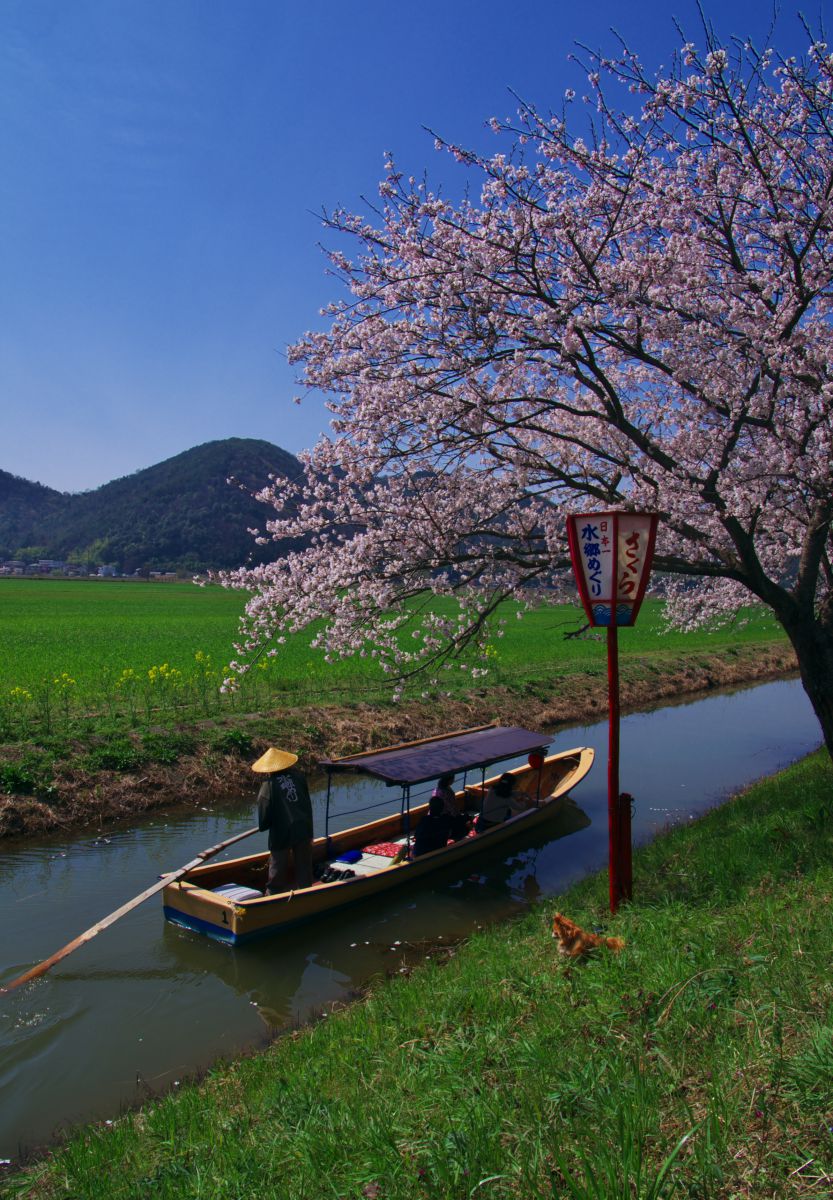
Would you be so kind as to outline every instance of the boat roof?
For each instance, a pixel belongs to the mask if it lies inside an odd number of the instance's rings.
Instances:
[[[517,727],[487,726],[415,742],[320,762],[321,767],[330,773],[352,771],[364,773],[382,779],[390,786],[422,783],[448,773],[457,773],[477,767],[483,767],[536,750],[544,750],[551,739],[544,734]]]

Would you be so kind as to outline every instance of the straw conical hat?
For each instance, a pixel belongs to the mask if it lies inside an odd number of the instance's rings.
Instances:
[[[298,760],[298,756],[292,753],[273,748],[269,748],[252,766],[252,771],[259,773],[270,773],[284,770],[294,765]]]

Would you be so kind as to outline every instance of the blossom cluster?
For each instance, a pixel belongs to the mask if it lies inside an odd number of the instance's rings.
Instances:
[[[333,429],[304,458],[304,480],[273,479],[259,497],[275,510],[263,536],[297,540],[304,547],[266,566],[228,574],[225,583],[251,591],[237,652],[239,670],[268,643],[276,652],[284,635],[324,617],[317,641],[331,656],[358,653],[377,657],[398,679],[490,642],[490,617],[504,597],[551,584],[566,564],[565,513],[584,509],[641,508],[661,513],[656,565],[680,576],[671,609],[683,623],[732,610],[745,590],[770,605],[789,630],[800,606],[831,624],[833,448],[833,60],[822,42],[811,45],[807,61],[781,60],[774,54],[684,43],[674,70],[650,79],[633,53],[589,63],[587,97],[597,122],[593,139],[575,138],[565,119],[524,108],[514,124],[492,123],[513,145],[489,157],[439,143],[480,180],[480,194],[455,204],[389,165],[379,208],[368,219],[338,209],[325,223],[357,248],[352,258],[336,248],[330,259],[348,294],[329,305],[329,328],[305,335],[290,352],[306,387],[328,395]],[[459,617],[437,616],[429,594],[458,596]],[[696,596],[684,582],[694,577],[703,585]],[[615,108],[606,88],[626,96]]]

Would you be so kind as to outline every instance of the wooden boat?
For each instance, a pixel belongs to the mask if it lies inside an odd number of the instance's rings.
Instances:
[[[311,887],[264,896],[269,852],[196,867],[163,889],[164,915],[169,921],[231,944],[238,944],[316,917],[415,880],[526,835],[550,821],[568,806],[567,793],[589,772],[595,753],[583,746],[546,757],[547,736],[523,729],[489,726],[320,763],[329,778],[326,833],[314,841],[313,860],[316,880]],[[513,797],[523,796],[529,807],[499,825],[416,858],[409,857],[412,832],[427,809],[427,801],[411,808],[410,789],[452,771],[463,776],[463,787],[455,793],[461,813],[479,813],[486,791],[502,772],[486,778],[487,768],[528,754],[528,762],[511,770],[516,779]],[[346,771],[362,773],[401,787],[402,800],[399,811],[361,825],[329,833],[329,805],[333,776]],[[343,877],[331,878],[334,870]],[[470,774],[480,775],[469,783]]]

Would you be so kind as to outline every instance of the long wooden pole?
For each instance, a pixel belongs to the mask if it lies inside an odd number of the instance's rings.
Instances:
[[[175,871],[165,875],[156,883],[101,920],[43,961],[0,988],[0,994],[6,994],[43,974],[56,964],[152,896],[227,847],[258,832],[258,827],[253,827],[203,851],[187,864]]]

